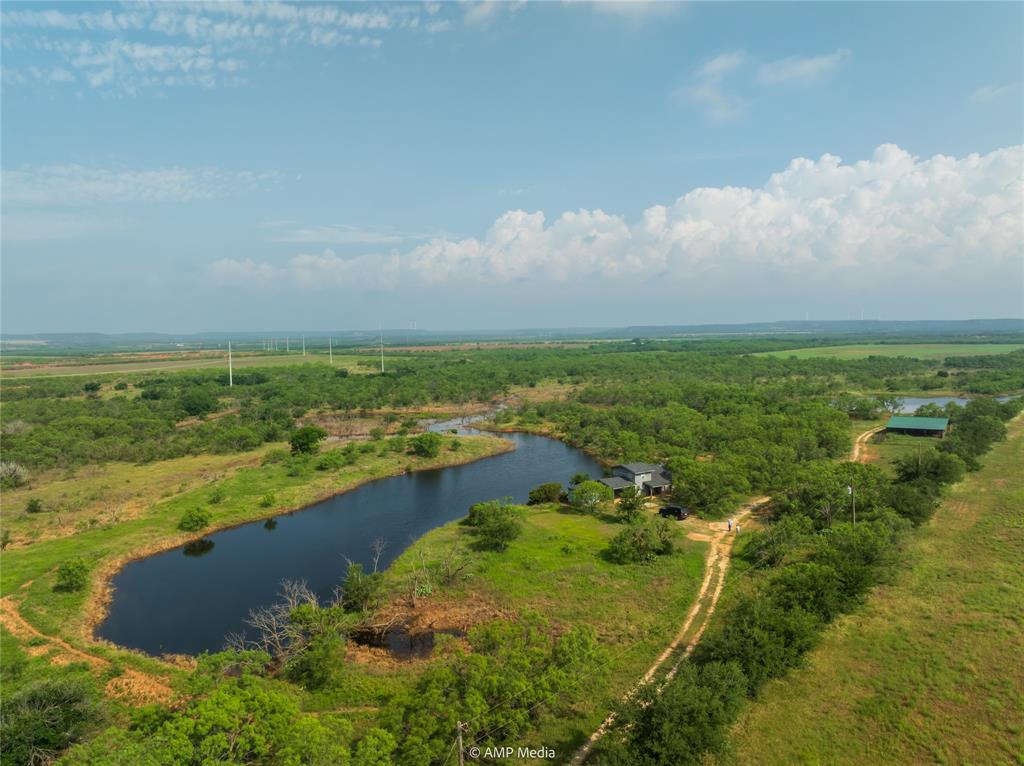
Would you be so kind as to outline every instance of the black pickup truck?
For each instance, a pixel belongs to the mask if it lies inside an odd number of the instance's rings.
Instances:
[[[690,512],[687,508],[675,505],[667,505],[658,510],[661,516],[669,518],[674,518],[680,521],[685,519],[689,516]]]

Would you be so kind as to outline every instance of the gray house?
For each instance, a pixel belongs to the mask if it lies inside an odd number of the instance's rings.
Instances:
[[[612,489],[616,496],[620,494],[623,489],[634,486],[646,495],[659,495],[670,490],[672,486],[671,473],[661,464],[637,463],[614,465],[611,469],[612,475],[598,480]]]

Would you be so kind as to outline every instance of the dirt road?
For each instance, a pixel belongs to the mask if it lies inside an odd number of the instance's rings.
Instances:
[[[878,426],[861,433],[856,439],[850,457],[849,461],[867,463],[867,443],[873,435],[885,429],[885,426]]]
[[[710,536],[693,534],[695,539],[709,539],[710,544],[705,564],[705,575],[696,599],[675,637],[652,664],[634,687],[623,698],[628,701],[642,688],[652,682],[671,659],[673,664],[663,680],[668,681],[674,676],[679,666],[692,652],[706,629],[715,610],[723,589],[730,560],[731,548],[736,535],[728,529],[725,521],[709,524],[715,534]],[[596,743],[606,732],[615,719],[615,714],[611,713],[580,749],[576,751],[570,763],[576,766],[584,763]],[[733,517],[735,522],[742,525],[754,510],[770,502],[770,497],[760,497],[744,505]]]

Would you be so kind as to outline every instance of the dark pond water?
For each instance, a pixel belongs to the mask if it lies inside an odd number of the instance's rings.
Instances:
[[[152,654],[174,653],[191,654],[222,649],[227,634],[242,631],[249,610],[275,602],[282,580],[304,580],[323,599],[329,598],[343,576],[347,558],[372,567],[371,544],[380,537],[388,543],[379,564],[386,567],[415,540],[432,529],[465,515],[470,504],[506,495],[524,503],[529,490],[542,482],[559,481],[565,484],[575,472],[601,475],[601,465],[584,453],[553,439],[525,434],[509,434],[516,447],[515,451],[461,466],[421,472],[379,480],[269,522],[258,521],[210,535],[207,539],[127,564],[113,579],[114,595],[107,618],[98,628],[99,637]],[[435,425],[435,431],[458,425],[461,433],[468,431],[455,422]]]

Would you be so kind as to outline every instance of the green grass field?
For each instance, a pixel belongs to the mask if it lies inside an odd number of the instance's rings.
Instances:
[[[877,589],[862,608],[834,624],[802,669],[768,685],[735,726],[735,754],[729,761],[740,764],[1008,764],[1024,763],[1024,573],[1024,428],[1020,418],[1011,427],[1011,438],[984,458],[984,468],[953,488],[931,522],[914,533],[909,545],[907,566],[897,573],[892,584]]]
[[[896,357],[901,356],[923,359],[941,359],[952,356],[969,356],[1008,353],[1024,348],[1023,344],[866,344],[859,345],[833,346],[763,352],[759,354],[786,358],[791,357],[802,359],[820,358],[859,359],[874,356]]]
[[[594,626],[605,655],[601,673],[587,680],[585,697],[572,701],[572,715],[544,715],[526,744],[551,746],[560,754],[570,753],[603,719],[615,701],[633,685],[677,631],[699,588],[706,544],[681,537],[687,524],[680,524],[679,551],[650,564],[618,565],[605,560],[601,554],[611,537],[623,528],[619,523],[562,506],[550,505],[527,508],[522,535],[504,552],[474,552],[468,576],[453,585],[436,588],[419,606],[441,616],[449,606],[456,612],[470,604],[495,618],[499,611],[507,620],[530,609],[549,619],[554,631],[585,624]],[[385,573],[385,584],[397,598],[403,593],[410,572],[416,565],[437,563],[456,541],[469,545],[473,539],[469,529],[455,521],[428,533],[399,557]],[[349,664],[347,685],[369,691],[388,690],[414,681],[416,666],[403,665],[386,672],[376,668],[358,669]],[[346,705],[374,704],[380,699],[347,697]]]

